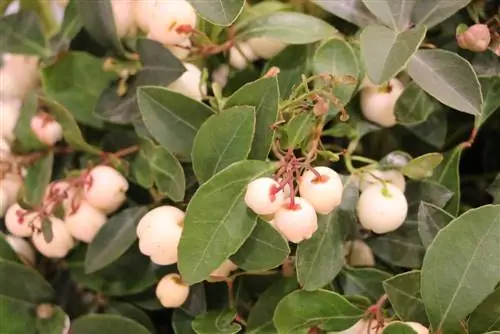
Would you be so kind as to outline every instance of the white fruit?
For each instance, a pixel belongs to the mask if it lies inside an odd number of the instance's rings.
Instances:
[[[9,207],[16,202],[18,193],[22,185],[22,180],[19,176],[11,174],[7,174],[0,182],[0,217],[3,217]]]
[[[228,277],[231,273],[232,272],[238,269],[238,267],[235,263],[230,260],[225,260],[218,268],[211,272],[210,276],[213,278],[223,278]]]
[[[358,267],[373,267],[375,264],[375,259],[373,253],[371,249],[364,241],[360,240],[354,240],[351,245],[349,254],[348,261],[351,266]]]
[[[306,199],[299,197],[294,197],[294,206],[291,206],[291,198],[285,200],[285,202],[275,214],[274,223],[275,228],[288,240],[294,243],[298,243],[304,240],[311,238],[313,234],[318,228],[317,221],[317,216],[314,208]]]
[[[260,215],[269,215],[275,213],[281,206],[284,203],[285,197],[283,190],[277,191],[274,190],[279,188],[279,183],[273,179],[268,177],[262,177],[253,181],[248,184],[245,196],[245,202],[248,207],[256,213]]]
[[[334,334],[334,333],[341,334],[381,334],[383,330],[383,328],[382,327],[378,327],[377,321],[375,320],[362,319],[357,322],[351,327],[343,331],[339,332],[329,332],[327,333]]]
[[[177,262],[178,258],[178,248],[183,228],[184,212],[172,206],[163,206],[154,209],[147,213],[140,221],[137,227],[136,232],[139,238],[139,249],[143,254],[151,257],[151,261],[160,265],[169,265]]]
[[[333,169],[326,167],[315,167],[316,174],[311,170],[304,172],[299,181],[299,192],[302,198],[306,199],[314,208],[318,213],[326,215],[333,211],[341,203],[343,191],[343,185],[340,177]],[[321,176],[318,178],[317,173]]]
[[[37,213],[29,213],[25,210],[17,203],[11,205],[7,211],[5,217],[5,224],[8,231],[15,236],[22,237],[30,237],[33,233],[33,224],[37,224],[36,220]]]
[[[189,294],[189,287],[181,278],[178,274],[172,273],[163,277],[159,282],[156,288],[156,295],[162,305],[167,308],[176,308],[181,306],[186,301]]]
[[[405,322],[405,324],[412,328],[417,334],[429,334],[429,329],[421,324],[416,322]]]
[[[381,179],[385,181],[394,185],[404,193],[406,185],[405,177],[400,171],[396,170],[383,170],[385,171],[378,170],[374,170],[362,174],[359,185],[360,191],[364,191],[368,187],[374,184],[382,184],[377,178]]]
[[[212,79],[213,82],[218,84],[222,90],[227,84],[229,77],[230,69],[228,65],[227,64],[223,64],[213,71],[211,75]]]
[[[30,123],[31,129],[38,139],[40,141],[44,143],[49,146],[53,146],[56,142],[62,139],[63,134],[63,130],[60,124],[56,121],[52,119],[47,115],[49,114],[41,113],[36,115],[32,118]]]
[[[265,37],[255,37],[257,38],[252,38],[246,41],[256,56],[262,58],[266,59],[270,59],[279,54],[282,50],[286,48],[286,44],[278,40]]]
[[[69,334],[69,331],[71,326],[71,322],[69,316],[65,315],[65,317],[64,326],[61,334]]]
[[[133,2],[133,7],[132,9],[135,15],[135,20],[137,27],[146,33],[150,32],[149,31],[149,26],[156,4],[159,0],[143,0],[137,1],[137,0]]]
[[[168,45],[167,47],[173,55],[179,59],[179,60],[183,60],[187,58],[188,57],[190,53],[190,49],[192,46],[192,44],[189,38],[186,38],[186,39],[174,45]]]
[[[99,230],[106,222],[107,219],[105,214],[91,206],[87,201],[81,201],[76,212],[72,213],[70,212],[65,215],[65,222],[70,234],[76,239],[88,243],[92,241]]]
[[[190,36],[194,27],[195,29],[197,19],[195,10],[189,2],[185,0],[165,0],[156,2],[154,9],[150,12],[149,25],[148,23],[149,32],[147,36],[149,38],[165,45],[170,45],[179,43]]]
[[[126,200],[126,191],[128,190],[129,186],[128,182],[123,175],[113,168],[105,165],[100,165],[93,168],[86,179],[91,183],[84,187],[84,196],[90,205],[106,214],[116,211]]]
[[[11,156],[11,149],[8,141],[2,137],[0,137],[0,161],[4,161],[8,160]]]
[[[36,86],[38,79],[38,58],[35,56],[12,54],[3,54],[3,65],[0,70],[0,94],[3,100],[8,99],[23,99],[28,92]]]
[[[170,84],[167,88],[172,91],[177,92],[198,101],[202,100],[204,95],[206,95],[206,88],[204,84],[200,89],[202,73],[200,69],[194,65],[189,63],[183,63],[186,69],[186,70],[177,80]]]
[[[14,130],[20,115],[21,104],[20,100],[8,100],[0,99],[0,137],[7,141],[7,142],[11,142],[15,139]],[[0,83],[2,79],[0,75]]]
[[[384,186],[375,184],[367,188],[362,192],[357,205],[357,213],[359,221],[364,228],[379,234],[387,233],[395,230],[401,226],[406,219],[408,208],[407,200],[404,194],[394,185],[388,183]]]
[[[24,239],[17,237],[13,235],[8,235],[4,238],[9,244],[14,251],[24,263],[31,265],[35,264],[35,253],[33,248],[29,242]]]
[[[111,0],[111,4],[113,12],[114,21],[117,34],[118,37],[121,38],[126,36],[130,36],[136,33],[137,29],[134,12],[133,0]]]
[[[389,81],[388,87],[382,86],[369,86],[364,88],[361,92],[361,109],[365,118],[370,121],[384,127],[390,127],[396,124],[395,109],[396,101],[402,93],[404,89],[402,82],[395,78],[394,78]]]
[[[229,51],[229,64],[233,67],[239,70],[243,70],[247,67],[249,62],[253,62],[257,60],[258,56],[254,52],[248,43],[242,42],[234,46],[232,46]]]
[[[62,220],[56,217],[47,217],[51,220],[52,235],[52,239],[48,244],[46,241],[41,231],[33,233],[32,237],[32,241],[36,249],[43,255],[50,258],[61,258],[65,257],[74,246],[74,241],[65,224]]]

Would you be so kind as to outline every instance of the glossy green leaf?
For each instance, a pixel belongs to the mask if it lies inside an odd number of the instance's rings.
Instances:
[[[126,317],[135,321],[144,326],[151,333],[156,333],[155,327],[152,321],[148,315],[143,311],[137,307],[131,304],[123,302],[111,300],[105,309],[105,313],[112,314],[120,315]]]
[[[407,70],[412,79],[423,89],[432,96],[442,103],[457,110],[474,115],[480,115],[482,109],[483,99],[481,91],[481,87],[477,76],[469,62],[457,54],[449,51],[435,49],[431,50],[420,50],[413,55],[408,64]]]
[[[136,182],[143,187],[147,189],[152,188],[154,183],[154,175],[150,163],[151,157],[153,156],[155,149],[155,145],[149,140],[141,140],[140,147],[139,151],[132,162],[130,166],[130,170]]]
[[[264,16],[251,21],[247,24],[242,26],[237,33],[238,38],[245,40],[254,37],[266,37],[271,39],[275,39],[287,44],[309,44],[332,36],[337,33],[336,29],[324,21],[312,16],[296,12],[279,12]]]
[[[380,84],[387,81],[392,78],[405,68],[412,57],[418,49],[424,38],[426,33],[426,26],[418,26],[412,29],[398,33],[384,26],[378,25],[372,25],[364,29],[360,36],[361,50],[361,56],[366,67],[367,74],[372,82],[376,84]]]
[[[421,202],[418,212],[418,232],[423,243],[426,248],[432,243],[438,232],[452,221],[454,217],[444,210],[432,204],[425,202]]]
[[[271,127],[276,121],[278,114],[278,105],[280,97],[276,78],[263,78],[246,84],[229,97],[225,103],[224,107],[227,108],[244,105],[255,107],[256,117],[256,124],[254,137],[249,156],[250,159],[266,159],[269,153],[271,147],[273,136],[273,131]]]
[[[192,327],[197,334],[236,334],[241,330],[241,326],[233,321],[237,314],[236,310],[213,310],[215,311],[210,311],[195,318],[192,323]]]
[[[342,271],[343,282],[342,286],[345,295],[354,296],[352,295],[364,296],[373,301],[377,301],[384,293],[382,283],[391,276],[391,275],[383,271],[373,268],[357,268],[345,267]]]
[[[481,303],[471,314],[468,323],[468,327],[469,333],[476,334],[485,333],[491,331],[496,330],[500,331],[500,288],[498,288],[485,299]]]
[[[244,199],[247,184],[256,178],[270,175],[277,167],[276,163],[272,163],[260,161],[248,160],[235,163],[215,175],[198,189],[188,205],[184,222],[184,228],[179,247],[179,257],[178,266],[184,280],[190,284],[199,282],[207,278],[211,272],[220,266],[228,257],[236,252],[250,235],[257,222],[257,217],[246,205]]]
[[[406,164],[400,171],[406,176],[413,179],[418,179],[427,178],[432,176],[435,169],[440,165],[443,160],[443,155],[439,153],[428,153],[413,159]]]
[[[472,0],[457,0],[453,1],[443,0],[419,0],[415,5],[412,15],[412,22],[417,25],[426,25],[429,29],[445,20],[467,5]]]
[[[165,148],[159,146],[154,149],[152,158],[151,156],[150,164],[154,177],[155,183],[160,194],[168,196],[172,201],[179,202],[184,199],[186,187],[185,176],[183,168],[179,161]]]
[[[185,312],[181,309],[175,309],[172,316],[172,326],[175,333],[176,334],[196,334],[192,327],[192,323],[193,317],[190,316]]]
[[[396,118],[398,123],[407,126],[421,124],[427,120],[432,113],[441,111],[441,105],[429,95],[418,85],[414,82],[412,82],[406,86],[402,94],[398,99],[396,103],[395,112]]]
[[[38,103],[36,95],[29,93],[25,98],[23,102],[18,120],[14,129],[14,133],[16,140],[15,145],[17,150],[23,152],[36,151],[40,151],[47,148],[47,145],[39,140],[31,128],[31,119],[35,116],[38,111]]]
[[[138,334],[150,334],[150,332],[142,325],[135,321],[125,317],[117,315],[103,314],[90,314],[78,318],[71,322],[71,333],[74,334],[102,333],[113,334],[131,333]]]
[[[489,186],[487,189],[488,193],[493,196],[493,204],[500,204],[500,174],[497,174],[496,178],[495,179]]]
[[[395,30],[402,31],[409,27],[411,20],[411,14],[417,0],[388,0],[376,1],[362,0],[366,7],[378,18],[385,24]]]
[[[214,24],[224,26],[228,26],[234,22],[239,15],[243,9],[245,4],[245,0],[225,0],[215,1],[193,0],[188,0],[193,6],[201,17],[210,22]]]
[[[28,169],[27,174],[24,180],[24,184],[22,192],[24,201],[31,206],[36,206],[40,204],[45,193],[47,187],[51,179],[54,161],[54,156],[53,152],[49,152],[44,155],[29,168]]]
[[[398,321],[394,321],[390,323],[389,322],[388,326],[383,329],[382,334],[418,334],[417,332],[403,322]]]
[[[56,334],[63,333],[63,329],[65,328],[67,315],[65,313],[59,306],[54,306],[53,312],[54,312],[53,316],[47,319],[36,318],[36,327],[37,333],[42,334]]]
[[[79,32],[83,27],[82,20],[78,11],[77,0],[70,0],[65,8],[64,15],[60,30],[56,36],[57,40],[61,43],[69,47],[70,42]]]
[[[256,121],[255,108],[246,106],[240,106],[228,109],[212,116],[202,124],[194,139],[191,157],[194,171],[198,180],[202,183],[207,181],[211,177],[234,162],[240,161],[246,159],[250,151],[255,131],[255,125]]]
[[[421,274],[421,288],[422,298],[432,327],[438,331],[455,333],[458,323],[464,319],[470,313],[491,293],[500,280],[500,263],[491,260],[492,254],[498,254],[498,241],[500,237],[500,205],[487,205],[479,208],[470,210],[454,220],[440,231],[428,249],[423,264]]]
[[[143,215],[148,211],[147,207],[139,206],[126,209],[113,216],[104,224],[88,247],[87,250],[84,264],[86,273],[92,273],[101,269],[112,263],[125,253],[130,246],[134,243],[137,238],[136,233],[136,226]]]
[[[394,276],[384,281],[383,284],[384,289],[388,296],[390,303],[398,318],[404,321],[412,321],[424,324],[428,323],[427,315],[426,315],[420,292],[420,271],[414,270]]]
[[[295,333],[300,329],[308,329],[314,326],[328,325],[329,329],[338,331],[347,329],[360,319],[364,312],[347,301],[343,296],[331,291],[319,289],[315,291],[298,290],[286,295],[278,304],[275,311],[273,319],[275,325],[279,333]]]
[[[297,148],[311,135],[313,130],[316,123],[315,116],[310,112],[304,112],[289,120],[284,127],[285,133],[284,139],[279,142],[285,149],[292,148]]]
[[[23,301],[12,299],[4,295],[0,295],[0,319],[8,319],[8,321],[2,321],[2,332],[7,333],[32,333],[36,325],[36,319],[35,315],[36,309],[35,305],[28,304]]]
[[[491,77],[483,77],[479,78],[479,82],[480,82],[484,100],[483,109],[481,114],[475,122],[480,126],[485,123],[488,118],[496,111],[500,109],[500,95],[498,92],[500,89],[500,76],[493,76]]]
[[[290,250],[288,243],[280,233],[271,226],[269,222],[258,219],[256,226],[241,248],[230,259],[239,266],[238,267],[246,271],[262,271],[269,270],[278,266],[288,257]]]
[[[147,86],[138,89],[138,102],[142,118],[146,127],[156,140],[164,147],[182,161],[189,161],[194,139],[199,129],[206,119],[213,114],[209,107],[182,94],[160,87]]]
[[[377,23],[377,19],[366,7],[361,0],[337,0],[333,1],[329,0],[313,0],[313,2],[327,11],[339,17],[360,27],[364,27],[373,24]]]
[[[459,167],[463,149],[461,145],[460,145],[444,154],[444,161],[436,170],[432,178],[438,183],[444,186],[452,191],[454,195],[448,203],[445,209],[453,216],[457,216],[459,212],[461,194],[460,185],[460,180]]]
[[[22,263],[20,259],[20,258],[7,241],[5,235],[1,233],[0,234],[0,259],[17,263]]]

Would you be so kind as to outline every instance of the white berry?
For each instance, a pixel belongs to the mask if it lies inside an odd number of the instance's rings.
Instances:
[[[265,37],[256,37],[250,39],[246,41],[256,56],[262,58],[266,59],[270,59],[279,54],[282,50],[286,48],[286,44],[278,40]]]
[[[36,86],[38,79],[38,57],[18,54],[3,54],[3,64],[0,70],[0,94],[2,97],[2,101],[7,101],[7,99],[23,99],[28,92]]]
[[[92,241],[99,230],[105,224],[107,219],[105,214],[92,206],[86,201],[81,201],[78,206],[77,211],[72,213],[70,209],[65,216],[65,222],[70,234],[76,239],[88,243]]]
[[[186,39],[174,45],[168,45],[167,47],[172,54],[180,60],[184,60],[185,59],[189,56],[190,52],[190,48],[192,47],[192,44],[189,38],[186,38]]]
[[[14,203],[16,204],[11,205],[7,211],[5,217],[5,224],[8,231],[15,236],[22,237],[30,237],[33,233],[33,226],[36,222],[36,213],[30,213],[22,208],[18,203]]]
[[[401,226],[406,219],[408,208],[407,200],[404,194],[395,186],[387,182],[385,186],[375,184],[367,188],[361,193],[357,206],[357,213],[359,221],[364,228],[379,234],[387,233],[395,230]]]
[[[128,190],[129,186],[128,182],[123,175],[113,168],[105,165],[100,165],[92,169],[87,178],[89,184],[84,187],[84,196],[88,203],[97,209],[102,211],[107,214],[114,212],[126,201],[126,191]]]
[[[314,171],[310,170],[306,171],[301,177],[299,181],[299,192],[302,198],[306,199],[314,208],[318,213],[326,215],[333,211],[341,203],[343,191],[343,185],[340,177],[333,169],[326,167],[315,167]]]
[[[53,146],[57,142],[62,139],[63,135],[63,130],[60,124],[45,113],[39,113],[32,118],[30,123],[31,129],[38,139],[40,141],[44,143],[49,146]]]
[[[380,179],[386,182],[390,183],[394,185],[404,193],[406,187],[406,183],[404,175],[400,171],[396,170],[372,170],[374,171],[369,171],[362,174],[359,185],[360,191],[364,191],[368,187],[374,184],[381,184]]]
[[[5,161],[11,158],[11,150],[9,142],[4,138],[2,137],[0,137],[0,161]]]
[[[375,264],[375,260],[374,255],[371,249],[364,241],[360,240],[355,240],[351,243],[350,252],[348,257],[348,261],[351,266],[358,267],[373,267]]]
[[[186,70],[177,80],[170,84],[167,88],[172,91],[177,92],[198,101],[201,101],[206,93],[206,86],[201,84],[201,79],[202,73],[200,69],[194,65],[189,63],[183,63],[186,69]]]
[[[52,216],[47,218],[51,221],[52,236],[52,240],[49,242],[46,241],[44,236],[41,231],[34,232],[32,236],[32,241],[36,249],[43,255],[50,258],[61,258],[65,257],[74,246],[74,241],[65,224],[61,219]]]
[[[281,206],[284,203],[285,197],[283,190],[276,191],[279,187],[279,183],[273,179],[268,177],[262,177],[253,181],[248,184],[245,196],[245,202],[247,206],[257,214],[262,215],[269,215],[275,213]]]
[[[275,214],[274,223],[275,228],[288,240],[294,243],[298,243],[304,240],[311,238],[313,234],[318,228],[317,221],[317,216],[314,208],[306,199],[299,197],[295,197],[293,206],[291,203],[291,198],[285,200],[285,202]]]
[[[10,206],[16,202],[18,193],[22,185],[22,179],[18,175],[8,174],[1,180],[0,187],[0,217],[3,217]]]
[[[156,288],[156,295],[158,299],[163,306],[167,308],[177,308],[181,306],[186,301],[189,294],[189,286],[181,279],[180,275],[174,273],[170,273],[163,277],[159,282]]]
[[[146,33],[150,32],[149,31],[149,26],[151,18],[155,9],[155,5],[158,0],[143,0],[139,1],[133,1],[133,6],[132,11],[135,16],[135,22],[139,29]]]
[[[15,137],[14,130],[18,121],[20,114],[21,102],[18,100],[6,100],[0,99],[0,137],[4,139],[5,141],[10,142],[14,141]]]
[[[239,70],[243,70],[247,67],[249,62],[253,62],[257,60],[258,56],[254,52],[248,43],[242,42],[230,48],[229,53],[229,64],[233,67]]]
[[[137,29],[134,12],[133,0],[111,0],[111,4],[113,12],[114,21],[117,35],[120,38],[127,36],[130,36],[136,33]]]
[[[412,328],[417,334],[429,334],[429,329],[421,324],[416,322],[405,322],[405,324]]]
[[[5,235],[5,239],[10,246],[23,262],[30,265],[34,265],[35,261],[35,253],[33,248],[29,242],[22,238],[11,235]]]
[[[361,90],[361,109],[363,114],[366,119],[383,127],[390,127],[396,125],[395,108],[397,100],[402,93],[404,89],[402,82],[395,78],[392,78],[387,86],[368,86]]]

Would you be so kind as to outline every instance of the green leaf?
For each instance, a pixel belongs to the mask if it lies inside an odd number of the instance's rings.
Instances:
[[[413,159],[406,164],[400,171],[406,176],[413,179],[418,179],[427,178],[432,176],[435,169],[440,165],[443,160],[443,155],[439,153],[428,153]]]
[[[31,121],[38,111],[38,103],[36,95],[29,93],[26,97],[23,103],[18,120],[14,129],[14,134],[16,139],[15,144],[15,148],[23,152],[36,151],[40,151],[47,148],[47,145],[39,140],[31,128]]]
[[[489,186],[487,189],[487,191],[492,197],[493,195],[493,204],[500,204],[500,174],[497,174],[496,178],[495,179]]]
[[[42,69],[42,85],[45,92],[54,100],[61,104],[72,113],[77,120],[83,124],[98,127],[102,127],[104,123],[92,113],[101,93],[117,75],[111,72],[107,72],[103,70],[103,60],[83,52],[71,52],[61,57],[58,61],[51,66]],[[68,89],[68,87],[74,87],[78,89]]]
[[[0,295],[0,319],[8,319],[8,321],[2,321],[2,333],[32,333],[36,327],[36,319],[35,315],[36,309],[35,305],[28,304],[22,301],[10,298],[6,296]]]
[[[201,17],[210,22],[216,25],[224,26],[228,26],[232,24],[237,18],[243,10],[245,4],[245,0],[228,0],[212,1],[208,2],[203,0],[188,0],[193,6]]]
[[[233,321],[237,314],[236,310],[218,310],[210,311],[195,318],[192,323],[192,326],[195,332],[199,334],[233,334],[237,333],[241,330],[241,326]]]
[[[150,332],[142,325],[135,321],[125,317],[117,315],[101,314],[90,314],[78,318],[71,323],[71,333],[74,334],[102,333],[113,334],[131,333],[138,334],[150,334]]]
[[[284,127],[285,135],[283,139],[280,143],[283,147],[287,149],[292,148],[292,149],[299,148],[300,146],[312,132],[316,122],[315,116],[310,112],[304,112],[289,120]]]
[[[83,28],[83,24],[77,7],[77,0],[70,0],[65,8],[63,21],[59,32],[56,37],[59,43],[65,44],[68,48],[71,41],[79,32]]]
[[[269,270],[278,266],[288,257],[290,250],[287,240],[277,231],[273,228],[269,222],[258,219],[256,226],[241,248],[231,257],[231,260],[238,265],[238,267],[246,271],[264,271]]]
[[[428,323],[427,317],[420,292],[420,271],[414,270],[394,276],[384,281],[383,284],[384,289],[388,296],[390,303],[398,318],[404,321],[412,321],[424,324]]]
[[[418,212],[418,232],[423,243],[425,247],[428,247],[432,242],[438,233],[438,232],[452,221],[454,217],[439,207],[429,203],[421,202]]]
[[[451,16],[471,2],[471,0],[457,0],[453,1],[443,0],[421,0],[417,1],[412,14],[412,22],[417,25],[426,25],[429,29],[433,27],[442,22]]]
[[[337,0],[333,1],[329,0],[313,0],[313,2],[327,11],[339,17],[360,27],[364,27],[373,24],[377,23],[377,19],[366,7],[361,0]]]
[[[276,333],[276,329],[273,323],[273,315],[276,307],[282,298],[293,291],[299,289],[299,286],[294,277],[288,278],[282,277],[266,289],[259,297],[259,298],[250,311],[247,323],[247,334],[253,334]]]
[[[361,56],[366,67],[367,74],[372,82],[376,84],[381,84],[391,79],[406,67],[411,58],[417,51],[425,36],[426,30],[426,26],[418,26],[412,29],[405,31],[399,33],[381,25],[372,25],[365,28],[360,36],[361,50]]]
[[[271,127],[276,121],[278,114],[278,105],[280,97],[276,78],[262,78],[252,82],[248,83],[243,86],[228,98],[224,106],[226,108],[245,105],[255,107],[256,119],[256,124],[254,137],[251,150],[249,156],[250,159],[266,159],[270,151],[273,137],[273,131]]]
[[[476,127],[478,127],[485,123],[488,118],[496,111],[500,108],[500,95],[498,92],[500,89],[500,76],[493,76],[491,77],[483,77],[479,78],[479,82],[480,82],[484,100],[483,109],[481,114],[476,121]]]
[[[152,321],[146,313],[137,307],[131,304],[123,302],[111,300],[105,309],[105,313],[112,314],[121,315],[133,320],[144,326],[151,333],[156,333],[155,327]]]
[[[182,94],[160,87],[147,86],[139,88],[137,96],[142,118],[146,127],[151,134],[159,143],[182,161],[189,161],[190,159],[194,139],[199,129],[206,119],[213,114],[209,107]]]
[[[154,149],[150,164],[154,177],[155,183],[160,194],[165,195],[175,202],[179,202],[184,199],[186,187],[185,176],[184,171],[180,163],[168,150],[159,146]]]
[[[500,263],[491,260],[492,254],[497,254],[500,231],[500,205],[487,205],[479,208],[470,210],[454,220],[450,224],[440,231],[428,249],[423,264],[421,274],[421,293],[430,322],[435,331],[455,333],[457,325],[483,301],[493,290],[500,280]]]
[[[392,322],[388,324],[388,326],[383,329],[382,334],[418,334],[417,332],[403,322],[397,321],[392,321]]]
[[[189,284],[197,283],[207,278],[211,272],[220,266],[228,257],[236,252],[250,235],[257,222],[257,216],[249,210],[244,200],[247,184],[256,178],[270,175],[277,167],[276,163],[248,160],[235,163],[220,172],[198,188],[188,205],[184,222],[184,228],[179,247],[179,257],[178,266],[183,279]]]
[[[484,300],[481,303],[471,314],[468,323],[468,327],[469,333],[475,334],[479,334],[484,333],[495,330],[500,330],[500,288],[497,288]]]
[[[41,220],[42,223],[41,228],[41,232],[46,243],[48,243],[52,242],[53,238],[52,220],[47,217],[43,217]]]
[[[411,58],[408,64],[407,70],[412,79],[423,89],[432,96],[442,103],[457,110],[474,115],[481,115],[483,100],[480,83],[470,63],[456,53],[443,50],[435,49],[433,50],[419,50]]]
[[[193,334],[197,333],[193,330],[192,326],[192,322],[193,318],[181,309],[176,309],[173,311],[172,320],[172,326],[175,334]]]
[[[142,140],[140,146],[139,152],[131,163],[130,168],[131,173],[138,184],[147,189],[152,188],[154,183],[154,175],[150,163],[151,156],[153,156],[155,149],[155,145],[149,140]]]
[[[441,104],[434,99],[429,95],[418,85],[414,82],[412,82],[406,86],[402,94],[396,102],[395,113],[398,123],[407,126],[413,126],[419,124],[421,124],[427,120],[432,113],[437,112],[441,110]]]
[[[343,282],[343,290],[345,295],[354,296],[364,296],[369,298],[373,301],[377,301],[385,292],[382,283],[392,275],[374,268],[356,268],[346,267],[342,270]]]
[[[409,126],[408,129],[411,132],[418,138],[424,142],[429,144],[437,148],[442,148],[446,140],[447,133],[448,129],[447,113],[443,112],[436,112],[431,114],[430,114],[427,120],[421,123]]]
[[[112,263],[125,253],[130,246],[134,243],[137,238],[136,233],[136,226],[144,214],[148,211],[147,207],[134,207],[126,209],[113,216],[104,224],[88,247],[85,258],[85,273],[92,273],[105,267]]]
[[[48,152],[35,162],[34,165],[28,168],[27,174],[24,180],[23,193],[23,200],[31,206],[38,206],[41,202],[47,187],[51,179],[54,160],[54,156],[53,152]]]
[[[52,51],[49,47],[46,39],[43,33],[41,22],[39,17],[35,12],[22,10],[14,14],[4,16],[0,18],[0,34],[2,37],[2,42],[0,45],[0,52],[5,53],[14,53],[36,55],[45,58],[52,56]]]
[[[460,145],[444,154],[444,162],[436,170],[432,178],[438,183],[453,191],[453,196],[446,206],[446,210],[453,216],[457,216],[459,212],[461,195],[460,186],[460,179],[459,168],[463,147]]]
[[[53,311],[55,312],[51,318],[47,319],[36,318],[36,325],[37,333],[42,334],[58,334],[62,333],[65,327],[65,323],[67,315],[65,313],[59,306],[54,306]]]
[[[350,303],[342,296],[334,292],[320,289],[315,291],[298,290],[286,295],[278,304],[275,311],[273,321],[279,333],[293,333],[300,329],[308,329],[314,326],[328,325],[329,329],[339,331],[347,329],[356,323],[363,316],[363,311],[359,309]]]
[[[337,33],[336,29],[324,21],[312,16],[296,12],[279,12],[260,17],[237,29],[236,33],[239,39],[244,40],[254,37],[266,37],[271,39],[275,39],[287,44],[309,44],[332,36]]]
[[[1,233],[0,234],[0,259],[17,263],[22,263],[20,259],[20,258],[7,241],[5,235]]]
[[[411,14],[417,0],[392,0],[374,1],[362,0],[365,6],[378,18],[385,24],[395,30],[401,31],[407,29],[411,21]]]
[[[241,106],[228,109],[209,117],[201,126],[194,140],[191,155],[194,171],[198,180],[202,183],[207,181],[211,177],[234,162],[240,161],[246,159],[250,151],[254,135],[256,119],[255,108],[246,106]]]

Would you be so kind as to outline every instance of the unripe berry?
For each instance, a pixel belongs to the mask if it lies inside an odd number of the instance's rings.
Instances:
[[[157,2],[149,18],[149,22],[148,26],[149,30],[147,37],[151,39],[159,42],[165,45],[170,45],[179,43],[190,36],[194,27],[195,29],[197,19],[195,10],[189,2],[185,0],[166,0]]]
[[[5,239],[9,244],[14,251],[25,264],[33,266],[35,262],[35,253],[31,244],[24,239],[17,237],[13,235],[5,235]]]
[[[126,192],[129,186],[128,182],[123,175],[113,168],[105,165],[100,165],[93,168],[85,180],[89,183],[84,188],[84,196],[90,205],[106,214],[109,214],[117,210],[126,200]]]
[[[269,215],[275,213],[281,206],[284,203],[285,197],[283,190],[276,191],[280,185],[274,179],[267,177],[262,177],[253,181],[248,184],[245,196],[245,202],[247,206],[257,214],[262,215]]]
[[[256,56],[262,58],[266,59],[270,59],[279,54],[282,50],[286,48],[286,44],[278,40],[265,37],[255,37],[257,38],[252,38],[246,41]]]
[[[15,236],[20,237],[30,237],[33,233],[33,224],[37,224],[36,213],[28,213],[28,211],[21,208],[21,207],[18,203],[14,203],[7,211],[5,217],[5,224],[8,231]]]
[[[177,262],[178,258],[178,248],[183,228],[184,212],[172,206],[161,206],[150,211],[141,219],[137,227],[136,232],[139,238],[139,249],[143,254],[151,257],[151,261],[160,265],[169,265]]]
[[[489,45],[491,41],[491,34],[487,25],[483,24],[475,24],[467,29],[466,31],[458,35],[457,38],[458,45],[462,48],[475,52],[483,52],[487,50]]]
[[[0,137],[4,139],[5,141],[10,142],[14,141],[15,138],[14,131],[20,115],[21,102],[18,100],[6,100],[0,99]],[[0,81],[1,83],[1,76]]]
[[[9,144],[5,138],[1,137],[0,138],[0,161],[4,161],[8,160],[11,156],[11,149]]]
[[[36,115],[32,118],[30,123],[31,129],[38,139],[40,141],[44,143],[49,146],[53,146],[56,142],[62,139],[63,135],[63,130],[60,124],[56,121],[47,113],[41,112]]]
[[[3,217],[9,207],[16,202],[18,193],[22,185],[22,179],[18,175],[6,174],[0,182],[0,217]]]
[[[285,200],[285,202],[275,214],[274,223],[275,228],[288,240],[294,243],[298,243],[304,240],[311,238],[313,234],[318,228],[317,221],[317,216],[314,208],[306,199],[299,197],[295,197],[293,206],[291,203],[291,198]]]
[[[375,184],[367,188],[362,192],[357,205],[357,213],[359,221],[364,228],[379,234],[387,233],[395,230],[401,226],[406,219],[408,208],[408,204],[405,195],[395,186],[387,182],[385,186]]]
[[[404,175],[400,171],[396,170],[374,170],[362,174],[360,181],[359,187],[360,191],[363,191],[370,186],[374,184],[381,184],[381,180],[380,182],[379,179],[383,180],[394,185],[404,193],[406,187],[406,183]]]
[[[358,267],[373,267],[375,264],[375,259],[372,251],[370,247],[366,243],[361,240],[354,240],[351,245],[350,252],[348,257],[348,261],[351,266]]]
[[[258,58],[248,43],[242,42],[237,45],[230,48],[229,53],[229,64],[233,67],[239,70],[243,70],[248,66],[248,62],[255,62]]]
[[[221,265],[210,274],[211,279],[224,278],[228,277],[231,273],[232,272],[238,269],[238,267],[235,263],[230,260],[225,260]]]
[[[74,246],[74,241],[67,228],[65,224],[61,219],[54,217],[47,217],[51,222],[52,233],[53,237],[51,241],[47,243],[41,231],[33,233],[32,237],[32,241],[36,249],[43,255],[50,258],[61,258],[65,257]]]
[[[180,60],[184,60],[185,59],[189,56],[190,52],[190,48],[192,47],[192,44],[189,38],[186,38],[186,39],[174,45],[168,45],[167,47],[172,54]]]
[[[107,219],[105,214],[91,206],[87,201],[81,201],[75,213],[68,212],[65,217],[65,222],[70,234],[76,239],[88,243],[92,241],[99,230],[106,222]]]
[[[169,90],[177,92],[198,101],[202,100],[204,95],[206,95],[206,86],[202,85],[200,89],[202,73],[200,69],[194,65],[189,63],[183,63],[186,69],[182,76],[172,83],[167,87]]]
[[[189,286],[181,279],[180,275],[174,273],[170,273],[163,277],[159,282],[156,288],[156,295],[162,305],[167,308],[177,308],[181,306],[186,301],[189,294]]]
[[[377,86],[373,87],[369,86],[365,88],[361,91],[361,109],[363,114],[366,119],[383,127],[390,127],[396,125],[395,108],[397,100],[402,93],[404,89],[403,83],[396,78],[392,78],[389,82],[388,86]]]
[[[416,322],[405,322],[405,324],[412,328],[417,334],[429,334],[429,329],[421,324]]]
[[[310,170],[306,171],[300,178],[299,183],[299,192],[302,198],[306,199],[314,208],[319,213],[325,215],[331,212],[340,205],[342,199],[343,189],[343,185],[339,175],[333,170],[327,167],[315,167],[314,171]],[[318,178],[317,174],[321,175]]]
[[[3,54],[3,64],[0,70],[0,94],[2,97],[2,104],[8,99],[23,99],[28,92],[36,86],[38,79],[38,57],[25,55],[11,54]],[[1,109],[4,114],[3,105]]]
[[[114,20],[117,36],[120,38],[127,36],[130,36],[136,33],[137,29],[135,19],[133,1],[131,0],[111,0],[111,4],[113,13]]]

